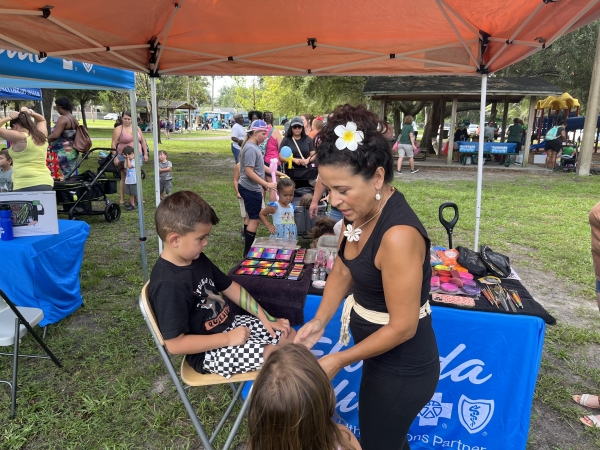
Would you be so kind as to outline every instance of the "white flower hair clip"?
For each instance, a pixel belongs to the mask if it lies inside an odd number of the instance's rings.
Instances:
[[[358,131],[356,123],[349,121],[346,126],[340,125],[337,126],[334,131],[338,138],[335,144],[338,150],[342,150],[347,148],[348,150],[353,151],[357,150],[359,144],[363,143],[364,135],[362,131]]]

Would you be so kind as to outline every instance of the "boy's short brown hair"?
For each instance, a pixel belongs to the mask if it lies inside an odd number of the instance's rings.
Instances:
[[[130,146],[125,146],[122,151],[123,156],[124,155],[133,154],[134,152],[134,148]]]
[[[9,151],[10,150],[6,148],[2,148],[1,150],[0,148],[0,155],[5,157],[8,161],[11,167],[13,165],[13,161],[10,155]]]
[[[213,208],[195,192],[189,191],[180,191],[166,197],[158,206],[155,215],[155,221],[157,233],[162,240],[165,241],[169,233],[175,233],[183,236],[190,232],[194,231],[197,225],[202,224],[210,224],[214,225],[218,224],[219,220]]]

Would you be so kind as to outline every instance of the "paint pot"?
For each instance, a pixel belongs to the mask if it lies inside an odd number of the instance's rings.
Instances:
[[[313,280],[312,286],[317,289],[324,289],[325,285],[326,285],[326,281],[318,280],[314,281]]]
[[[439,279],[441,283],[449,283],[452,278],[448,276],[440,276]]]
[[[437,276],[432,276],[431,279],[430,283],[431,289],[438,289],[440,286],[440,278]]]
[[[438,276],[451,278],[452,276],[452,275],[451,271],[447,270],[438,270],[437,273]]]
[[[450,271],[450,268],[448,266],[442,265],[437,265],[433,268],[437,271],[443,270],[447,271]]]
[[[458,287],[455,285],[451,283],[442,283],[440,287],[441,290],[449,294],[453,294],[458,292]]]
[[[463,286],[476,286],[476,282],[473,280],[466,279],[462,279],[463,283]]]
[[[466,278],[466,280],[473,280],[474,278],[475,277],[471,274],[467,272],[459,272],[459,275],[462,280],[463,278],[463,282]]]
[[[459,278],[452,278],[449,282],[461,288],[463,287],[463,280],[462,280]]]
[[[458,257],[458,252],[454,250],[450,249],[451,250],[446,250],[444,253],[445,256],[449,258],[453,259]]]
[[[481,292],[479,288],[475,286],[472,286],[464,285],[461,289],[466,295],[473,296],[479,295]]]

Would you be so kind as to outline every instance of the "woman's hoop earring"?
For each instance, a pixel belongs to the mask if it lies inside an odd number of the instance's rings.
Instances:
[[[381,199],[380,191],[378,189],[377,195],[376,193],[375,199],[378,201],[382,200]]]

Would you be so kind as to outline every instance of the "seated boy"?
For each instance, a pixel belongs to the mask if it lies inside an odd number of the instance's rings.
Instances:
[[[199,195],[190,191],[180,191],[165,198],[159,205],[155,214],[156,229],[165,246],[152,271],[149,286],[149,299],[168,350],[171,354],[186,354],[187,363],[200,373],[216,373],[228,378],[234,374],[258,370],[268,356],[276,347],[293,342],[295,331],[289,327],[289,320],[274,318],[261,308],[243,287],[231,280],[203,254],[213,225],[219,222],[215,212]],[[246,315],[235,315],[239,308],[246,310]]]

